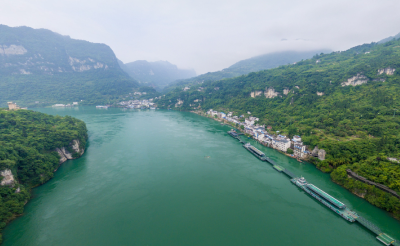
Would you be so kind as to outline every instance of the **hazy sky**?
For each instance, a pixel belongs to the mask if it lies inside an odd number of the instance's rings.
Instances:
[[[107,44],[112,48],[119,59],[126,63],[137,60],[166,60],[183,68],[194,68],[198,74],[223,69],[240,60],[269,52],[285,50],[307,50],[321,48],[329,48],[333,50],[344,50],[359,44],[367,43],[400,33],[400,0],[273,0],[202,0],[198,1],[162,0],[144,0],[140,1],[108,0],[0,0],[0,23],[11,26],[29,26],[35,28],[45,28],[73,38]]]

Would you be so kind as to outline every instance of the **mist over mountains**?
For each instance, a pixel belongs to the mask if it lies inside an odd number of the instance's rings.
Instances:
[[[286,65],[306,59],[312,58],[314,55],[324,53],[329,53],[332,51],[328,49],[319,49],[321,50],[301,51],[286,51],[270,53],[254,57],[240,61],[223,70],[215,72],[211,72],[204,74],[198,76],[193,78],[177,81],[166,88],[167,91],[177,86],[189,85],[192,84],[201,83],[205,81],[215,81],[223,79],[236,77],[242,75],[267,69],[275,68],[282,65]]]
[[[152,86],[161,89],[167,85],[171,82],[176,80],[190,78],[196,76],[196,72],[192,69],[180,69],[175,65],[167,61],[162,61],[150,62],[143,60],[136,61],[124,64],[119,60],[119,64],[124,71],[144,86]]]

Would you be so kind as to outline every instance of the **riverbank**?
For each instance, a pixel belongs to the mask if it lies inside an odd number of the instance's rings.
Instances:
[[[400,200],[394,196],[375,187],[361,182],[353,179],[341,170],[348,167],[345,165],[335,169],[331,166],[321,165],[321,161],[315,158],[310,158],[308,155],[307,158],[302,158],[302,160],[312,163],[316,168],[322,172],[331,174],[331,181],[342,186],[357,196],[364,199],[373,205],[390,213],[395,219],[400,220]],[[191,111],[191,112],[217,121],[228,125],[233,127],[237,130],[245,134],[246,134],[243,129],[239,129],[231,123],[219,118],[210,117],[205,113],[201,111]],[[279,152],[287,156],[295,159],[299,161],[297,158],[290,155],[281,151],[277,150]],[[264,144],[253,137],[254,140],[266,147],[272,148]],[[363,194],[365,195],[358,195]]]
[[[254,137],[244,131],[244,129],[242,129],[239,127],[238,127],[233,123],[218,117],[217,118],[210,116],[205,113],[201,111],[189,111],[196,114],[197,114],[201,116],[206,117],[230,126],[234,128],[235,130],[239,131],[245,135],[245,136],[250,137],[254,140],[258,142],[260,144],[264,146],[275,150],[289,157],[298,160],[299,162],[303,162],[299,160],[308,161],[310,161],[309,155],[305,155],[302,157],[295,156],[284,152],[278,149],[272,147],[268,144],[266,144],[260,141]]]

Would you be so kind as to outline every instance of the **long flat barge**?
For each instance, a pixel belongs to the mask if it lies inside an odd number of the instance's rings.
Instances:
[[[242,146],[245,148],[255,156],[261,160],[264,161],[266,161],[266,155],[261,151],[256,148],[249,143],[247,143]]]
[[[307,183],[307,181],[302,177],[300,178],[294,178],[290,181],[303,190],[308,194],[323,204],[348,221],[353,222],[358,218],[358,215],[354,212],[348,209],[343,203],[321,190],[317,187],[312,184]]]

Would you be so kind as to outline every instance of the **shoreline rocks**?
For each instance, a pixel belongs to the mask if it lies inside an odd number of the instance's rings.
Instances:
[[[68,160],[76,159],[84,154],[85,149],[80,149],[80,144],[79,140],[73,140],[70,144],[70,146],[73,150],[76,153],[70,153],[67,149],[66,147],[57,148],[55,149],[58,153],[60,156],[60,160],[59,164],[61,164]],[[77,153],[78,154],[80,155],[77,157],[72,156]]]

